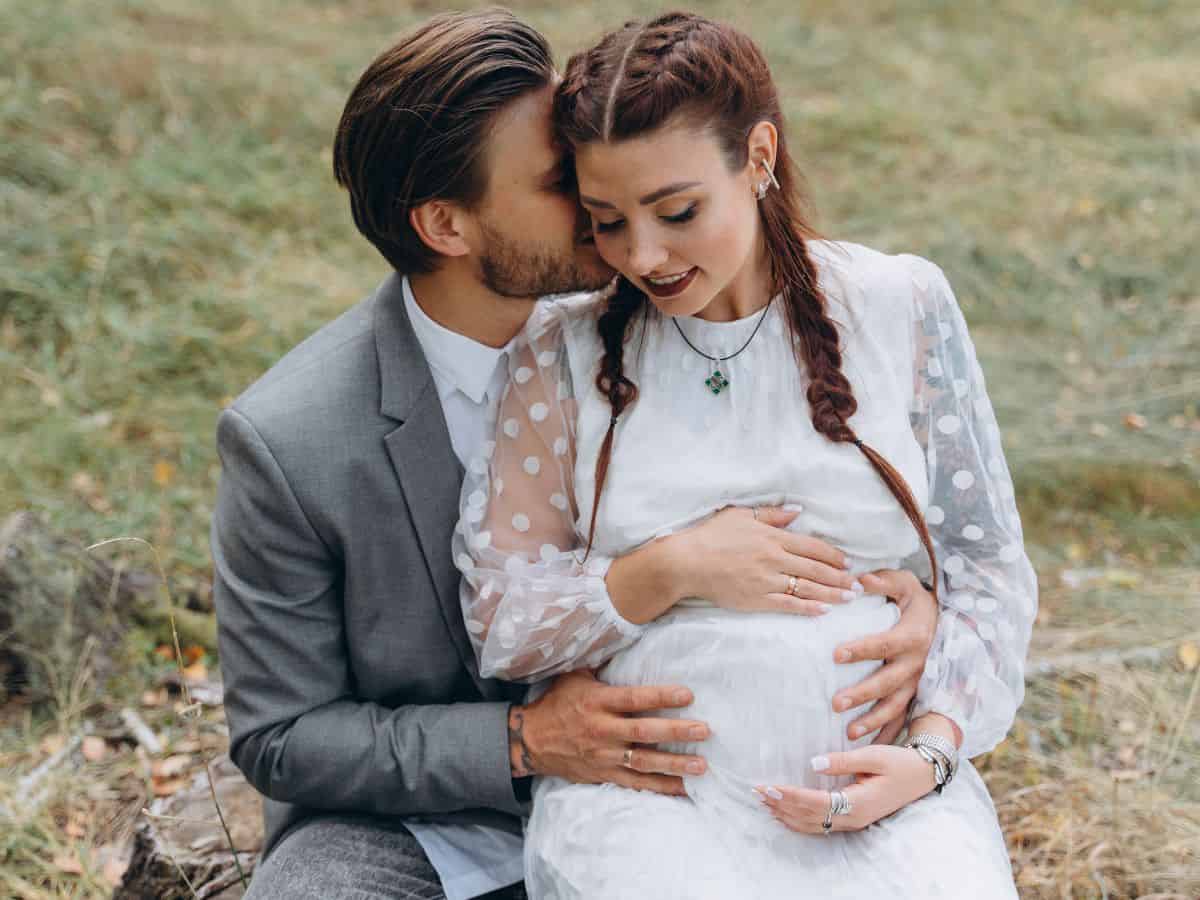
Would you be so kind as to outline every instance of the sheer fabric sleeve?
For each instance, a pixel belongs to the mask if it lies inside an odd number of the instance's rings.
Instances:
[[[593,552],[584,563],[586,539],[577,534],[574,486],[576,404],[565,342],[566,312],[552,308],[539,310],[509,353],[509,381],[499,407],[494,440],[486,442],[483,456],[469,463],[461,497],[459,525],[454,538],[456,563],[462,573],[461,600],[465,622],[484,676],[531,682],[580,667],[595,667],[638,637],[644,628],[624,619],[613,606],[604,580],[612,559]]]
[[[1005,738],[1024,695],[1024,666],[1038,601],[1036,576],[1026,555],[1012,481],[1002,450],[999,429],[963,315],[941,269],[924,259],[909,257],[915,301],[915,389],[911,417],[914,433],[925,451],[931,500],[926,515],[941,571],[937,574],[941,607],[939,623],[912,715],[934,711],[954,720],[964,733],[962,752],[969,758],[991,750]]]

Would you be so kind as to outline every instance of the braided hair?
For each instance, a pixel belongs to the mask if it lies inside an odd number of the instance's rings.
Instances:
[[[782,294],[798,365],[808,373],[807,399],[814,428],[833,443],[851,443],[864,455],[897,500],[918,533],[936,576],[936,556],[926,523],[904,478],[881,454],[859,439],[849,422],[858,408],[850,382],[842,371],[841,343],[805,243],[819,236],[808,223],[802,181],[786,145],[777,90],[762,52],[747,36],[733,28],[690,13],[672,11],[647,23],[631,22],[605,36],[594,48],[571,57],[555,99],[554,117],[559,136],[575,148],[591,143],[620,141],[651,132],[667,123],[698,126],[715,135],[731,172],[744,167],[748,160],[747,137],[758,122],[771,121],[778,133],[778,153],[773,171],[781,189],[767,194],[758,205],[769,255],[772,294]],[[591,552],[597,515],[619,417],[637,399],[637,387],[624,373],[624,349],[631,320],[648,302],[642,291],[622,276],[597,324],[604,351],[595,385],[610,401],[611,419],[596,465],[595,488],[587,546]]]

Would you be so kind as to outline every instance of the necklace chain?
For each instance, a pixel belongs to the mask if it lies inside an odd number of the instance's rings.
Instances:
[[[679,324],[677,317],[672,317],[672,321],[681,338],[690,349],[699,355],[711,361],[714,365],[713,371],[705,381],[706,388],[714,395],[718,395],[731,384],[728,379],[716,366],[741,354],[754,339],[762,325],[773,302],[773,297],[765,306],[751,334],[739,349],[727,356],[714,356],[704,352],[694,345],[686,335]]]

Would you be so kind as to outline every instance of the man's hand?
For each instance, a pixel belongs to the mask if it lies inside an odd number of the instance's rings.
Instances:
[[[689,720],[633,716],[663,709],[684,707],[692,703],[692,693],[685,688],[673,686],[618,687],[601,684],[590,671],[583,670],[560,675],[542,697],[527,706],[513,706],[509,714],[510,754],[514,778],[534,774],[558,776],[577,783],[609,783],[683,797],[682,775],[705,773],[705,759],[660,751],[651,745],[667,742],[693,742],[705,740],[710,735],[706,723]]]
[[[910,702],[915,695],[936,630],[938,615],[937,601],[910,572],[898,570],[881,570],[874,573],[861,575],[860,580],[869,593],[888,596],[896,602],[901,612],[900,620],[891,630],[840,645],[834,652],[835,663],[847,663],[868,660],[882,660],[884,664],[869,677],[853,687],[840,692],[833,697],[833,709],[840,712],[879,700],[870,711],[850,724],[846,733],[851,740],[881,728],[873,743],[890,745],[902,729]]]

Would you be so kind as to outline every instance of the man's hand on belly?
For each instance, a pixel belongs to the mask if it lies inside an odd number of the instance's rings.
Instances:
[[[545,694],[527,706],[513,706],[509,714],[510,752],[514,777],[533,774],[558,776],[577,783],[609,783],[683,797],[683,774],[701,774],[707,769],[704,758],[660,751],[652,745],[669,742],[687,743],[705,740],[710,735],[706,723],[690,720],[633,715],[688,706],[692,701],[691,691],[677,686],[616,687],[600,683],[590,671],[582,670],[558,676]]]
[[[847,736],[853,740],[880,728],[874,743],[891,743],[903,727],[909,705],[915,695],[937,627],[938,607],[935,599],[910,572],[898,570],[881,570],[860,576],[863,586],[869,593],[887,596],[896,602],[900,610],[900,619],[892,629],[840,645],[834,652],[835,663],[848,663],[866,660],[882,660],[884,664],[860,683],[835,695],[833,699],[833,710],[841,712],[878,700],[870,711],[848,725]]]

